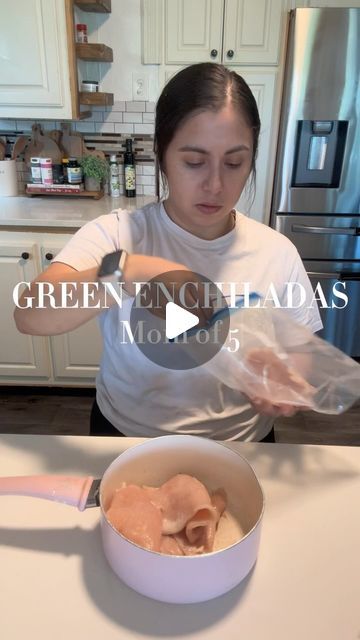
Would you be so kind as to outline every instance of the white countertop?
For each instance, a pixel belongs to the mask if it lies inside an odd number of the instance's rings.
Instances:
[[[177,638],[204,640],[305,640],[358,640],[360,636],[360,505],[360,448],[296,445],[239,443],[231,445],[243,454],[253,466],[263,487],[266,503],[258,561],[250,575],[234,590],[218,599],[197,605],[172,605],[159,603],[139,595],[128,588],[112,573],[102,553],[98,509],[89,509],[82,513],[64,505],[31,498],[1,496],[0,543],[0,634],[4,640],[42,639],[115,640]],[[2,475],[21,475],[43,473],[59,473],[100,476],[111,461],[124,449],[137,441],[132,439],[91,437],[2,435],[0,439],[0,467]]]
[[[155,196],[138,196],[134,198],[127,198],[123,196],[116,198],[105,196],[98,200],[84,197],[54,197],[50,196],[32,197],[0,197],[0,229],[7,226],[26,227],[55,227],[78,228],[101,215],[109,213],[111,210],[120,208],[133,210],[155,200]]]

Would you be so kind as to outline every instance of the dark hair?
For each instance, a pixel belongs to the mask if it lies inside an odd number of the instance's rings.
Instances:
[[[177,130],[189,116],[208,110],[216,112],[220,111],[230,99],[232,105],[239,110],[246,120],[253,132],[253,154],[251,166],[253,185],[255,185],[256,170],[255,166],[260,128],[260,119],[255,99],[248,85],[241,76],[222,65],[208,62],[191,65],[183,69],[170,79],[164,88],[157,102],[156,109],[154,144],[154,150],[162,176],[164,175],[164,159],[166,151]]]

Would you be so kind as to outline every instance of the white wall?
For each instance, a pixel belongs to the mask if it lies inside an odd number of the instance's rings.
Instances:
[[[88,25],[88,41],[105,44],[113,49],[114,63],[79,63],[79,79],[89,79],[100,80],[100,91],[114,93],[114,101],[133,101],[132,82],[132,74],[137,72],[143,74],[148,79],[148,100],[153,101],[157,100],[159,83],[158,78],[159,69],[157,65],[141,65],[141,15],[140,0],[112,0],[112,12],[108,14],[100,14],[84,12],[76,8],[75,12],[76,22],[82,22]]]

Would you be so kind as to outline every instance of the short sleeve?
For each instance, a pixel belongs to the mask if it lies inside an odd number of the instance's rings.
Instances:
[[[132,253],[133,241],[133,234],[131,222],[131,214],[126,211],[119,210],[101,216],[94,220],[86,224],[78,230],[65,246],[56,256],[52,262],[61,262],[70,266],[79,271],[85,270],[99,265],[104,255],[120,249],[124,249]]]
[[[314,333],[323,327],[318,307],[317,302],[314,298],[314,293],[309,279],[302,261],[295,247],[293,247],[293,261],[288,281],[286,282],[281,304],[288,312],[295,321],[311,329]]]

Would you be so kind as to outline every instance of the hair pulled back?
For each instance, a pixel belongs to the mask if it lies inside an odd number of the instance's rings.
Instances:
[[[257,153],[260,128],[260,119],[255,99],[248,85],[241,76],[222,65],[214,63],[199,63],[184,68],[169,80],[159,97],[156,107],[154,147],[158,165],[163,177],[165,173],[164,160],[166,151],[179,127],[190,117],[198,113],[209,110],[217,112],[230,103],[245,119],[253,133],[253,153],[251,166],[253,181],[255,181],[255,164]]]

